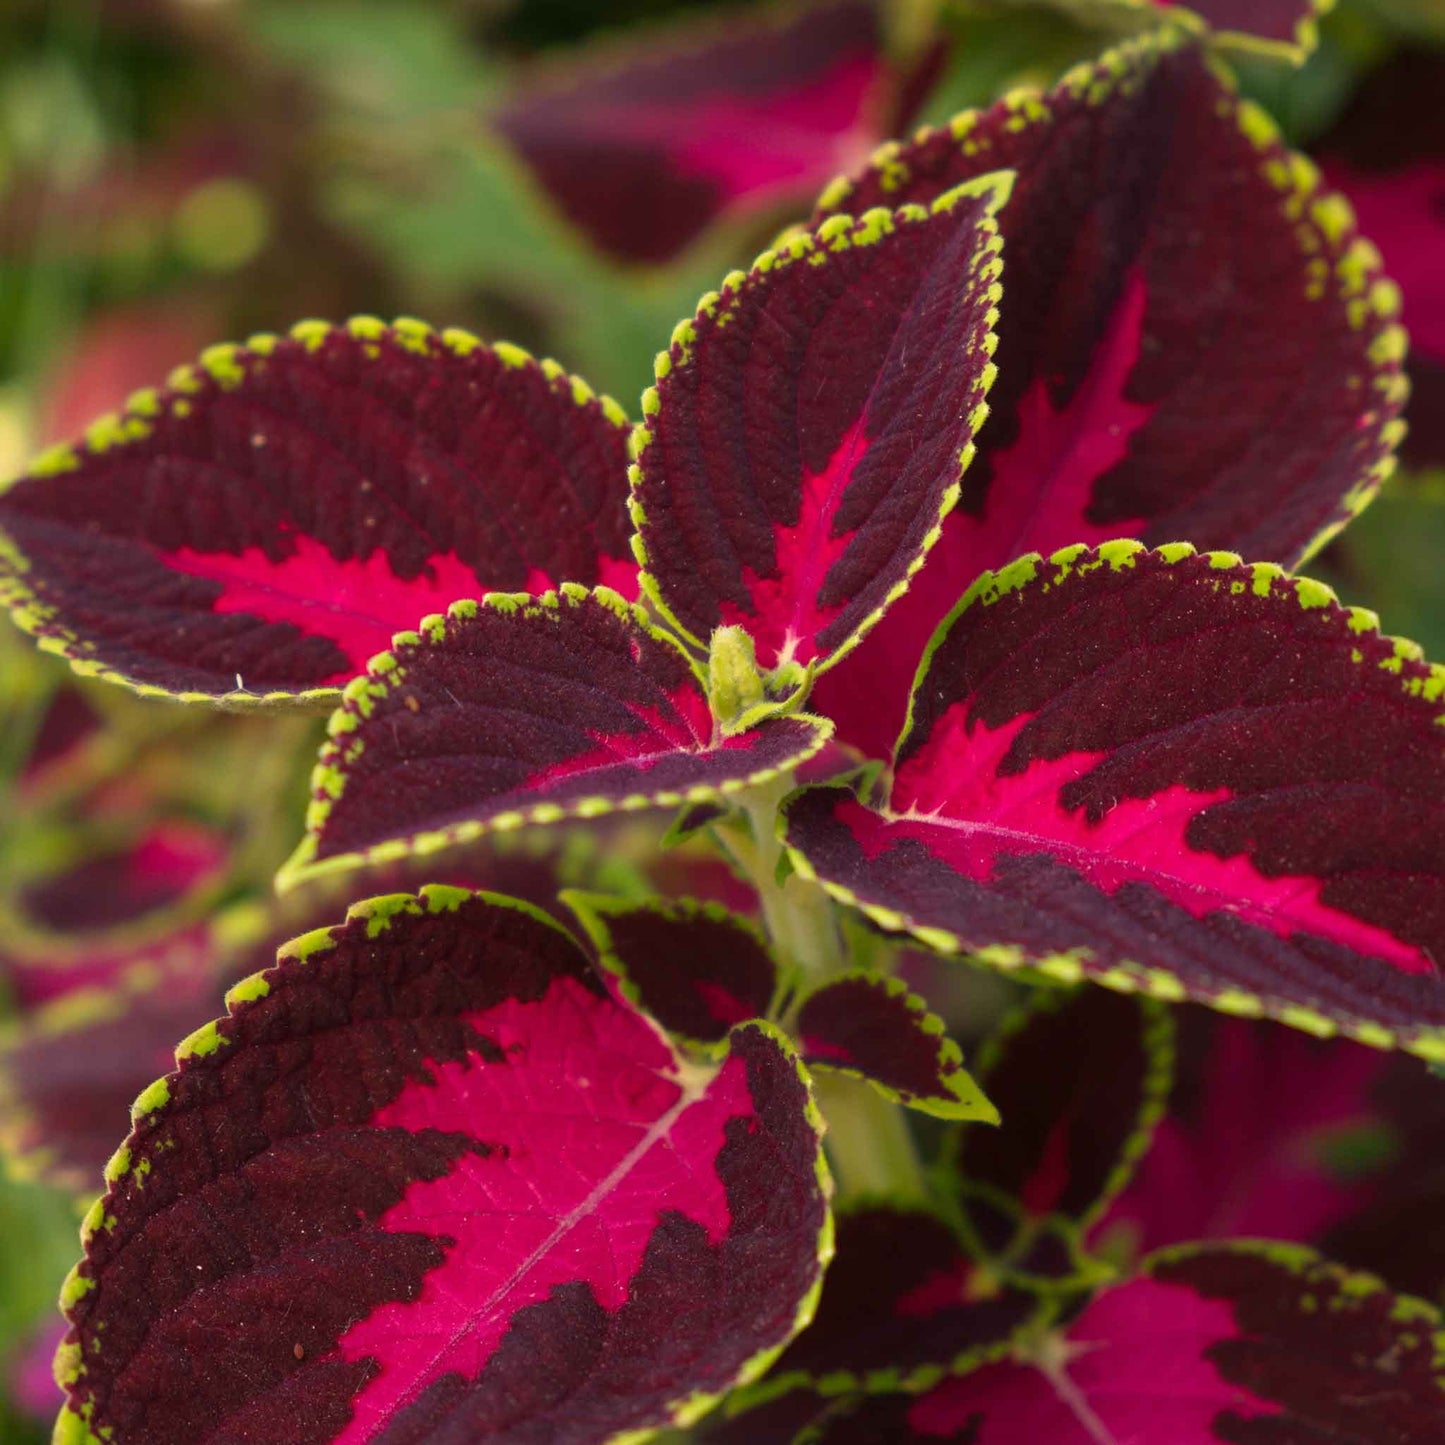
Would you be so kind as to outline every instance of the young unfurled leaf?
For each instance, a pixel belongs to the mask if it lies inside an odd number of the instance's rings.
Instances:
[[[1327,181],[1348,197],[1364,233],[1381,249],[1388,272],[1401,288],[1403,321],[1411,337],[1408,365],[1412,388],[1401,458],[1408,467],[1445,467],[1445,269],[1438,260],[1445,251],[1445,130],[1439,123],[1440,94],[1445,81],[1445,56],[1438,51],[1403,49],[1367,77],[1334,127],[1316,143],[1315,152]]]
[[[110,1166],[111,1189],[87,1222],[87,1256],[64,1291],[73,1328],[59,1359],[70,1397],[61,1432],[148,1445],[222,1435],[292,1445],[381,1440],[605,1439],[697,1418],[715,1395],[758,1372],[810,1314],[829,1238],[817,1119],[797,1062],[766,1024],[743,1025],[716,1066],[684,1065],[654,1026],[609,995],[570,936],[532,909],[493,896],[434,888],[359,905],[342,927],[306,936],[284,949],[280,965],[232,990],[232,1014],[182,1043],[180,1068],[137,1101],[134,1133]]]
[[[977,582],[939,633],[920,674],[886,809],[875,811],[838,787],[803,792],[789,807],[787,834],[795,864],[884,925],[1004,968],[1031,966],[1055,975],[1278,1018],[1301,1027],[1445,1058],[1445,989],[1436,966],[1445,951],[1445,670],[1425,663],[1413,645],[1379,635],[1373,614],[1341,608],[1326,587],[1221,553],[1197,555],[1183,545],[1151,553],[1130,542],[1027,558]]]
[[[686,633],[705,643],[720,626],[740,625],[754,638],[759,665],[828,663],[852,646],[920,565],[957,493],[995,372],[991,362],[1000,270],[995,213],[1008,194],[1007,176],[982,177],[923,206],[871,210],[857,219],[834,216],[811,235],[799,235],[727,280],[678,331],[657,364],[658,387],[643,398],[644,422],[634,437],[633,504],[646,588]]]
[[[714,799],[794,766],[824,746],[832,725],[805,715],[773,719],[744,734],[716,740],[707,700],[683,651],[613,593],[569,587],[541,598],[502,596],[454,605],[446,617],[425,620],[423,634],[399,634],[396,650],[375,660],[367,676],[350,684],[316,769],[307,838],[285,871],[289,878],[430,850],[517,825]]]
[[[916,1388],[943,1373],[966,1369],[1005,1353],[1013,1336],[1045,1309],[1038,1295],[1004,1284],[970,1260],[953,1229],[930,1212],[881,1205],[841,1214],[837,1222],[837,1253],[826,1276],[817,1314],[812,1324],[784,1351],[769,1378],[768,1387],[785,1380],[809,1383],[834,1393],[853,1388],[885,1389]]]
[[[1126,1182],[1163,1111],[1171,1080],[1172,1030],[1166,1010],[1151,1001],[1120,997],[1091,988],[1070,992],[1043,990],[990,1040],[978,1063],[979,1080],[1003,1119],[1002,1129],[959,1131],[953,1162],[962,1186],[965,1214],[982,1210],[981,1230],[990,1230],[998,1211],[984,1200],[1006,1199],[1017,1204],[1019,1232],[994,1252],[1015,1259],[1025,1253],[1023,1235],[1035,1232],[1038,1222],[1052,1215],[1084,1228],[1098,1217]]]
[[[944,1024],[902,980],[860,970],[818,985],[797,1007],[795,1028],[801,1054],[810,1067],[838,1070],[867,1080],[896,1101],[940,1118],[998,1123],[1000,1113],[963,1066],[963,1053],[946,1033]]]
[[[1207,1445],[1211,1442],[1316,1442],[1320,1445],[1391,1445],[1439,1438],[1445,1430],[1445,1392],[1436,1353],[1440,1314],[1424,1302],[1391,1294],[1371,1277],[1347,1273],[1305,1250],[1242,1244],[1191,1247],[1154,1256],[1141,1277],[1102,1292],[1065,1330],[1033,1340],[1027,1358],[989,1365],[916,1397],[900,1396],[861,1401],[856,1416],[842,1416],[814,1438],[822,1445],[860,1445],[877,1439],[908,1445],[1014,1445],[1024,1441],[1063,1445]]]
[[[1264,113],[1238,97],[1193,46],[1172,31],[1123,45],[1043,95],[1021,92],[907,143],[884,146],[867,172],[829,188],[815,217],[930,200],[960,182],[1003,166],[1017,171],[1013,195],[1000,217],[1006,269],[991,420],[928,565],[859,650],[818,683],[817,707],[838,722],[840,737],[884,757],[900,726],[914,663],[934,628],[976,576],[1027,552],[1133,534],[1154,545],[1182,539],[1295,566],[1369,499],[1392,464],[1404,394],[1398,288],[1380,278],[1378,253],[1357,238],[1347,204],[1321,189],[1313,165],[1285,149]]]
[[[770,1016],[778,997],[778,968],[764,940],[753,926],[716,904],[682,900],[634,904],[600,895],[568,894],[567,899],[595,945],[601,965],[615,977],[623,995],[681,1042],[709,1045],[722,1043],[736,1024]]]
[[[877,10],[863,0],[831,0],[775,15],[729,17],[725,27],[707,19],[696,33],[652,36],[526,86],[497,113],[495,123],[561,209],[600,249],[623,262],[667,262],[724,215],[765,209],[794,198],[805,202],[817,185],[867,152],[880,132],[886,77]]]
[[[626,420],[616,404],[511,346],[486,347],[462,332],[435,333],[419,323],[358,320],[341,329],[307,322],[288,336],[214,349],[158,392],[140,393],[123,416],[101,418],[78,444],[45,454],[30,474],[0,494],[0,591],[21,625],[85,670],[162,694],[234,703],[332,694],[400,631],[456,600],[494,590],[540,590],[568,581],[637,593],[624,504]]]

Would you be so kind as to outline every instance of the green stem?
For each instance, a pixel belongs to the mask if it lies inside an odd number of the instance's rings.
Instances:
[[[928,1199],[927,1184],[904,1110],[866,1082],[843,1075],[822,1072],[814,1077],[816,1098],[828,1126],[825,1143],[840,1202],[885,1197],[895,1201],[917,1203]]]
[[[751,792],[742,800],[746,826],[718,830],[727,848],[758,893],[767,932],[777,954],[800,975],[805,988],[842,974],[851,964],[835,906],[818,885],[794,872],[779,884],[776,871],[784,849],[777,835],[778,806],[795,785],[790,775]],[[904,1110],[865,1082],[827,1072],[814,1077],[815,1091],[828,1128],[826,1146],[841,1198],[880,1196],[920,1201],[927,1197],[927,1187]]]

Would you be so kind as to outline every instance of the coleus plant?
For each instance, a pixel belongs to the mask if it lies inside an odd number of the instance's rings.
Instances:
[[[66,1284],[59,1441],[626,1441],[678,1427],[744,1440],[1429,1440],[1445,1430],[1434,1308],[1291,1246],[1151,1232],[1150,1141],[1169,1105],[1170,1005],[1183,1002],[1445,1060],[1444,672],[1293,569],[1361,509],[1390,471],[1405,394],[1397,295],[1349,212],[1185,31],[1167,24],[1062,80],[889,147],[826,191],[813,218],[705,299],[660,356],[639,426],[555,364],[416,322],[321,324],[216,350],[39,463],[0,497],[7,592],[19,623],[77,668],[152,695],[245,708],[336,704],[287,887],[413,859],[526,824],[555,829],[618,811],[678,809],[672,837],[705,830],[756,892],[757,919],[693,901],[568,893],[566,923],[512,897],[444,884],[371,898],[289,944],[177,1049],[177,1068],[143,1092],[84,1229],[86,1256]],[[972,1076],[939,1019],[889,971],[901,939],[1034,984],[1032,1012],[997,1032]],[[943,1163],[925,1173],[904,1109],[947,1121]]]

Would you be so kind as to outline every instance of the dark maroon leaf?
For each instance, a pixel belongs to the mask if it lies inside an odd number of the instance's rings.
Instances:
[[[1445,1428],[1445,1403],[1431,1341],[1440,1316],[1423,1302],[1392,1295],[1368,1277],[1348,1274],[1305,1250],[1238,1245],[1192,1247],[1154,1257],[1146,1276],[1098,1295],[1061,1339],[1041,1341],[1032,1362],[994,1365],[940,1387],[910,1407],[907,1418],[913,1432],[896,1440],[954,1439],[952,1432],[971,1422],[975,1445],[1036,1439],[1058,1445],[1098,1445],[1102,1441],[1234,1442],[1387,1445],[1430,1440]]]
[[[623,500],[627,423],[618,406],[560,370],[505,344],[488,348],[464,333],[360,319],[341,329],[307,322],[285,337],[255,337],[244,347],[215,347],[158,392],[140,392],[124,415],[101,418],[75,446],[54,449],[0,496],[0,592],[20,624],[86,672],[129,683],[142,691],[237,704],[332,693],[422,616],[491,589],[542,591],[565,580],[637,593]]]
[[[928,566],[870,639],[818,687],[817,706],[838,722],[841,737],[882,758],[898,735],[915,660],[934,628],[975,577],[1026,552],[1133,534],[1154,545],[1183,539],[1296,566],[1364,505],[1390,470],[1404,395],[1398,289],[1381,278],[1374,248],[1357,239],[1347,205],[1320,189],[1314,166],[1284,148],[1263,112],[1239,100],[1193,44],[1167,31],[1131,42],[1069,75],[1047,96],[1021,92],[908,143],[886,147],[858,180],[835,183],[815,216],[929,200],[961,181],[1005,166],[1018,172],[1013,195],[1000,218],[1007,266],[991,420]]]
[[[1350,199],[1362,229],[1381,250],[1388,271],[1402,289],[1402,319],[1410,335],[1409,370],[1413,386],[1401,455],[1406,464],[1420,468],[1445,466],[1445,269],[1438,260],[1445,247],[1445,136],[1439,123],[1439,99],[1445,80],[1445,56],[1437,51],[1403,50],[1368,76],[1335,126],[1317,143],[1316,153],[1327,181]]]
[[[732,1383],[753,1378],[810,1313],[828,1243],[818,1124],[799,1065],[767,1024],[744,1025],[714,1068],[684,1065],[654,1027],[608,994],[571,938],[537,911],[491,895],[433,888],[358,905],[342,926],[296,939],[277,967],[232,990],[232,1014],[185,1041],[182,1067],[138,1099],[132,1136],[110,1166],[111,1190],[86,1221],[87,1254],[63,1294],[73,1326],[59,1357],[70,1397],[61,1435],[161,1445],[206,1437],[297,1445],[542,1439],[575,1445],[694,1419]]]
[[[857,220],[835,216],[811,235],[798,235],[726,281],[677,332],[657,365],[658,387],[643,398],[644,422],[634,437],[633,503],[646,589],[684,632],[705,643],[720,625],[741,625],[755,641],[759,665],[826,663],[851,647],[901,589],[934,541],[940,519],[954,504],[992,380],[992,330],[1000,291],[995,212],[1007,196],[1007,177],[991,176],[918,206],[871,210]]]
[[[600,895],[567,894],[567,899],[595,946],[601,965],[615,978],[623,996],[683,1043],[721,1044],[736,1024],[771,1015],[778,997],[778,968],[762,936],[753,925],[715,904],[691,900],[659,901],[636,904]]]
[[[688,659],[676,643],[615,594],[566,586],[540,598],[494,595],[480,605],[467,601],[424,623],[424,634],[399,634],[395,651],[375,659],[366,677],[349,684],[318,764],[306,839],[283,873],[284,880],[427,851],[519,825],[716,799],[791,768],[823,747],[832,724],[804,715],[773,719],[744,734],[716,739],[710,707]]]
[[[965,1191],[985,1185],[991,1193],[1018,1202],[1023,1229],[1032,1229],[1038,1220],[1053,1214],[1086,1228],[1125,1184],[1164,1109],[1171,1079],[1172,1027],[1166,1010],[1150,1001],[1085,990],[1038,990],[1029,1005],[1001,1028],[978,1059],[978,1079],[1003,1118],[999,1130],[961,1129],[954,1158]]]
[[[560,208],[602,251],[624,262],[658,263],[670,260],[721,217],[806,198],[832,174],[855,163],[877,139],[886,79],[877,12],[866,0],[835,0],[777,13],[706,20],[696,29],[647,36],[527,85],[496,114],[495,123]]]
[[[96,854],[60,871],[35,879],[18,890],[18,901],[27,916],[42,928],[73,935],[92,935],[127,924],[175,904],[223,871],[233,855],[231,841],[217,831],[173,818],[148,829],[129,846]]]
[[[1192,1009],[1180,1011],[1180,1056],[1176,1089],[1135,1175],[1098,1224],[1093,1237],[1097,1249],[1113,1258],[1129,1258],[1180,1241],[1237,1237],[1276,1238],[1318,1245],[1326,1230],[1370,1199],[1392,1146],[1389,1125],[1373,1099],[1374,1085],[1402,1066],[1430,1081],[1418,1061],[1397,1059],[1343,1040],[1319,1040],[1265,1021],[1233,1019]],[[1359,1163],[1351,1168],[1347,1154],[1358,1150]],[[1384,1154],[1366,1136],[1375,1132]]]
[[[862,1445],[869,1440],[961,1445],[1133,1445],[1205,1445],[1215,1441],[1246,1445],[1423,1445],[1445,1432],[1445,1397],[1436,1352],[1439,1312],[1418,1300],[1391,1294],[1368,1276],[1349,1274],[1306,1250],[1242,1244],[1188,1247],[1153,1257],[1144,1276],[1102,1292],[1065,1331],[1044,1334],[1020,1347],[1018,1360],[988,1365],[917,1396],[861,1401],[858,1417],[842,1418],[814,1438],[824,1445]]]
[[[1004,1354],[1015,1334],[1043,1311],[1039,1296],[1004,1284],[968,1259],[955,1232],[932,1213],[880,1205],[841,1215],[837,1222],[837,1253],[826,1277],[815,1321],[783,1352],[767,1383],[795,1378],[825,1387],[829,1393],[865,1386],[871,1389],[917,1388],[946,1371],[962,1370]]]
[[[833,1069],[865,1079],[895,1101],[940,1118],[998,1123],[998,1111],[963,1066],[963,1053],[945,1031],[945,1025],[902,980],[860,970],[819,985],[797,1008],[795,1030],[803,1058],[810,1067]]]
[[[1197,555],[1183,544],[1149,553],[1128,542],[1029,558],[978,580],[936,640],[915,693],[887,807],[877,812],[838,787],[805,791],[789,806],[788,839],[795,864],[883,925],[1003,968],[1033,967],[1070,982],[1082,978],[1175,1000],[1188,996],[1228,1012],[1265,1014],[1308,1029],[1445,1058],[1445,995],[1436,960],[1445,958],[1445,670],[1424,663],[1414,645],[1379,635],[1374,614],[1341,608],[1326,587],[1221,553]]]

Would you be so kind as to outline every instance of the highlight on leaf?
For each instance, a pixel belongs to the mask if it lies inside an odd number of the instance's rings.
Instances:
[[[643,419],[633,436],[632,508],[646,593],[683,634],[705,646],[719,628],[740,627],[751,637],[764,672],[792,664],[825,668],[853,647],[903,589],[937,538],[939,522],[956,503],[996,371],[991,361],[1001,265],[996,214],[1009,195],[1008,175],[978,177],[928,202],[831,217],[811,234],[796,234],[704,298],[693,321],[681,323],[657,364],[657,385],[643,397]]]
[[[485,346],[466,333],[359,317],[341,328],[308,321],[285,336],[255,336],[244,346],[213,347],[159,390],[136,393],[123,415],[103,417],[76,444],[54,448],[0,494],[0,594],[19,624],[83,673],[125,683],[145,694],[228,704],[328,701],[402,630],[457,599],[496,590],[543,590],[567,581],[637,593],[624,503],[627,421],[619,407],[562,370],[507,344]]]
[[[895,755],[891,793],[880,811],[838,786],[802,791],[787,807],[787,841],[794,866],[883,926],[990,965],[1206,1003],[1224,1012],[1273,1017],[1306,1030],[1445,1059],[1445,992],[1435,960],[1445,956],[1445,670],[1425,662],[1412,644],[1379,635],[1374,614],[1343,608],[1323,585],[1224,553],[1198,554],[1183,544],[1149,552],[1130,541],[1025,558],[971,587],[929,647]]]
[[[683,1062],[656,1028],[607,992],[572,938],[535,909],[497,896],[435,887],[354,906],[343,926],[306,935],[282,949],[278,966],[233,988],[229,1015],[181,1044],[178,1070],[141,1095],[131,1136],[108,1167],[109,1191],[85,1224],[86,1256],[63,1292],[72,1326],[57,1367],[70,1396],[58,1436],[160,1444],[216,1431],[310,1445],[378,1439],[607,1439],[693,1421],[729,1386],[753,1379],[810,1316],[831,1240],[819,1122],[797,1060],[774,1029],[756,1022],[734,1031],[727,1054],[708,1067]]]
[[[543,596],[492,594],[481,603],[460,602],[442,616],[424,619],[420,633],[398,634],[394,651],[374,659],[366,676],[349,683],[315,770],[306,838],[282,873],[283,887],[315,874],[424,853],[520,826],[717,800],[793,768],[825,746],[832,724],[804,714],[775,718],[739,736],[715,738],[712,713],[690,660],[680,646],[615,593],[567,585]]]
[[[979,574],[1029,552],[1132,535],[1155,545],[1181,540],[1298,566],[1365,505],[1392,470],[1407,387],[1399,288],[1382,275],[1378,251],[1358,235],[1348,203],[1322,186],[1316,166],[1284,145],[1272,123],[1180,31],[1168,29],[1131,41],[1068,73],[1050,92],[1015,91],[987,109],[881,148],[868,168],[826,190],[812,222],[878,205],[927,204],[953,186],[1004,166],[1017,174],[1011,199],[999,217],[1006,268],[991,419],[928,565],[856,653],[819,680],[815,705],[838,723],[840,739],[883,757],[901,725],[914,663],[939,621]]]

